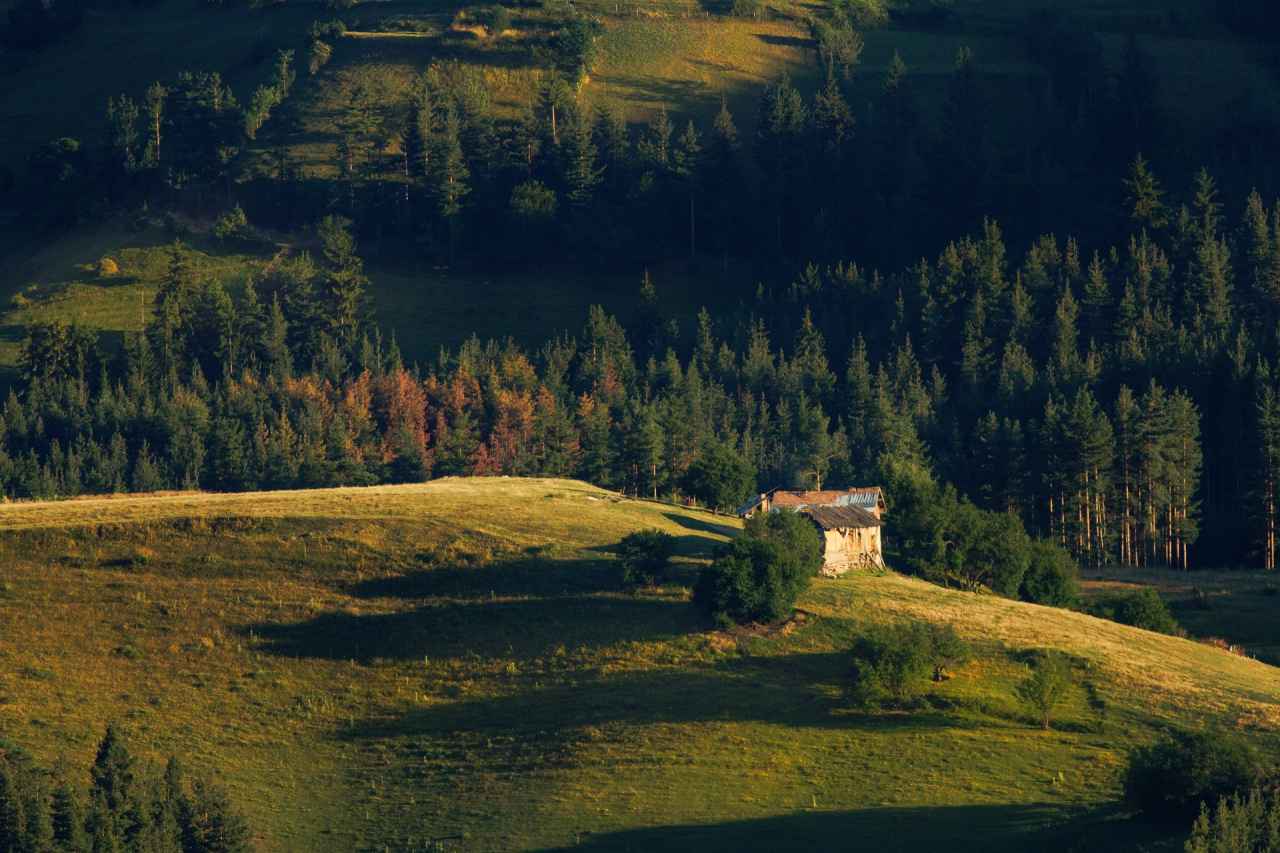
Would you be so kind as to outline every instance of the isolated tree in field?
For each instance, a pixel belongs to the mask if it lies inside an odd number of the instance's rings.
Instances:
[[[675,549],[675,539],[669,534],[655,528],[628,533],[619,543],[617,557],[623,584],[651,586],[661,582],[664,577]]]
[[[795,602],[822,564],[821,541],[812,523],[806,518],[794,512],[784,511],[757,515],[747,521],[741,534],[719,553],[711,565],[701,572],[694,593],[694,603],[710,614],[718,627],[727,628],[736,623],[775,622],[791,614]]]
[[[855,689],[862,701],[870,701],[887,694],[895,704],[900,705],[917,697],[932,668],[932,649],[929,635],[921,623],[878,626],[860,635],[855,642],[851,652]]]
[[[971,659],[973,653],[968,643],[958,634],[952,625],[935,626],[927,628],[927,637],[929,642],[930,662],[933,668],[933,682],[941,682],[946,678],[945,669],[967,664]]]
[[[1045,730],[1049,730],[1052,714],[1067,700],[1071,687],[1070,675],[1066,666],[1055,656],[1046,656],[1037,662],[1030,676],[1020,683],[1015,690],[1015,695],[1025,703],[1036,715]]]
[[[754,493],[756,485],[755,472],[749,462],[733,449],[720,443],[715,443],[708,447],[689,468],[687,482],[690,493],[716,509],[733,509],[746,503]]]

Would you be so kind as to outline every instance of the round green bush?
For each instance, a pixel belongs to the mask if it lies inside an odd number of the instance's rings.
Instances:
[[[1220,798],[1231,796],[1247,790],[1262,776],[1254,750],[1248,745],[1224,732],[1210,730],[1199,732],[1176,732],[1153,745],[1139,748],[1131,753],[1123,778],[1123,788],[1126,801],[1140,810],[1181,818],[1192,818],[1199,813],[1202,801],[1215,805]]]
[[[1031,547],[1026,571],[1022,579],[1019,595],[1024,601],[1055,607],[1069,607],[1077,602],[1079,595],[1078,567],[1067,551],[1055,543],[1039,539]]]
[[[736,624],[775,622],[791,615],[795,602],[822,564],[822,548],[820,536],[808,519],[789,510],[758,515],[748,520],[742,533],[720,552],[710,566],[703,570],[695,588],[694,603],[711,615],[717,626],[723,628]]]
[[[628,585],[653,585],[659,583],[664,577],[675,548],[675,538],[656,528],[627,533],[619,543],[617,556],[622,582]]]
[[[1167,606],[1155,591],[1146,587],[1100,596],[1089,603],[1088,611],[1093,615],[1120,623],[1160,633],[1172,634],[1177,626]]]

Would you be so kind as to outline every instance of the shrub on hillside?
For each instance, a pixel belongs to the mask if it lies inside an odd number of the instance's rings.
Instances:
[[[487,33],[490,37],[494,37],[511,27],[513,19],[511,11],[503,6],[489,6],[475,10],[473,14],[477,22],[484,26]]]
[[[851,650],[855,695],[863,702],[889,697],[897,706],[916,698],[927,681],[940,682],[946,678],[945,669],[969,662],[971,649],[952,627],[914,623],[909,625],[897,624],[873,628],[860,636]]]
[[[1008,513],[984,511],[965,501],[960,501],[954,508],[947,535],[950,545],[947,556],[947,574],[969,589],[985,586],[1005,596],[1016,598],[1028,565],[1030,542],[1020,519]]]
[[[216,220],[214,231],[214,236],[220,240],[242,236],[248,231],[248,220],[241,206],[237,204],[231,210],[223,211]]]
[[[1221,731],[1207,730],[1198,732],[1176,732],[1153,745],[1138,748],[1131,753],[1122,779],[1125,800],[1140,810],[1176,817],[1188,818],[1198,813],[1202,803],[1212,803],[1247,790],[1258,782],[1262,775],[1254,750],[1244,742]]]
[[[973,654],[969,645],[955,630],[951,625],[927,627],[930,644],[930,662],[934,670],[932,681],[940,682],[946,679],[945,669],[969,663]]]
[[[1045,730],[1049,729],[1054,712],[1066,701],[1071,691],[1072,683],[1068,665],[1056,655],[1048,655],[1038,660],[1030,675],[1015,688],[1015,694],[1034,714]]]
[[[659,583],[664,577],[675,548],[675,537],[655,528],[632,532],[623,537],[618,546],[617,558],[623,583],[629,585],[653,585]]]
[[[1079,593],[1078,566],[1067,551],[1060,546],[1047,540],[1037,540],[1029,548],[1027,568],[1018,594],[1024,601],[1056,607],[1070,607],[1078,601]]]
[[[790,615],[797,599],[822,564],[822,546],[817,531],[808,519],[794,512],[783,511],[758,515],[748,520],[742,533],[719,552],[712,564],[701,572],[694,593],[694,603],[710,614],[719,628],[754,622],[774,622]]]
[[[756,491],[756,472],[748,461],[733,449],[718,443],[706,449],[691,466],[687,474],[687,486],[691,494],[717,509],[733,509],[746,503]]]
[[[1151,631],[1172,635],[1177,626],[1167,606],[1155,591],[1146,587],[1116,593],[1110,593],[1099,596],[1089,602],[1086,609],[1091,615]]]
[[[917,623],[910,625],[899,624],[876,627],[859,636],[851,651],[855,690],[859,699],[865,702],[888,696],[898,705],[917,697],[929,676],[931,668],[931,651],[929,638],[923,626]]]

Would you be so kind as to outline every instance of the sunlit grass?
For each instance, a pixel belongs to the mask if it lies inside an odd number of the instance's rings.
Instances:
[[[179,494],[0,505],[0,734],[51,760],[64,753],[83,764],[107,720],[119,719],[138,752],[159,757],[173,750],[225,776],[260,828],[267,851],[419,848],[426,837],[457,836],[447,850],[537,850],[581,843],[599,849],[779,849],[798,837],[829,844],[854,832],[874,847],[973,849],[1041,847],[1086,837],[1100,850],[1161,841],[1178,830],[1115,819],[1116,773],[1128,748],[1170,723],[1236,727],[1267,750],[1273,748],[1280,687],[1270,667],[1215,649],[1062,611],[943,589],[888,573],[818,581],[799,604],[809,618],[780,634],[734,637],[712,634],[687,600],[695,572],[737,522],[657,503],[632,501],[571,481],[472,479],[403,486],[238,495]],[[974,645],[976,656],[909,713],[859,708],[849,699],[847,649],[863,626],[907,618],[951,623]],[[1038,731],[1011,695],[1032,654],[1047,647],[1069,654],[1080,686],[1050,732]],[[662,588],[628,593],[615,582],[608,551],[624,532],[656,525],[679,537],[674,576]]]

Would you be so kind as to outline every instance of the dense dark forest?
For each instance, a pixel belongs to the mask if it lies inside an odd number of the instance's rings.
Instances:
[[[755,473],[757,488],[884,481],[901,496],[951,485],[973,511],[1001,514],[1066,547],[1083,565],[1275,565],[1280,420],[1274,369],[1280,359],[1280,210],[1251,186],[1275,193],[1276,129],[1246,111],[1225,118],[1200,170],[1186,169],[1186,142],[1161,117],[1158,68],[1132,37],[1108,71],[1098,39],[1051,16],[1034,18],[1027,40],[1046,67],[1044,92],[1028,100],[1018,139],[992,137],[989,104],[969,50],[960,51],[939,127],[923,127],[908,67],[896,56],[877,92],[855,91],[862,44],[849,13],[840,7],[811,27],[826,84],[807,98],[782,77],[762,95],[754,138],[746,138],[726,105],[708,127],[677,127],[665,112],[641,129],[615,111],[590,109],[581,91],[595,52],[592,21],[573,17],[549,41],[557,60],[537,103],[519,122],[497,122],[482,88],[459,66],[437,63],[404,92],[371,78],[357,84],[337,125],[334,173],[324,178],[296,169],[295,54],[281,52],[276,80],[240,104],[216,74],[189,74],[110,104],[101,144],[64,139],[41,147],[14,191],[34,219],[56,229],[117,209],[145,221],[150,209],[220,208],[219,236],[251,240],[259,229],[315,229],[317,252],[284,254],[234,300],[200,266],[200,256],[177,243],[147,331],[108,347],[92,329],[34,324],[24,345],[25,386],[10,393],[0,424],[0,487],[13,498],[191,487],[236,490],[360,484],[470,474],[568,475],[647,496],[688,494],[690,466],[711,450],[736,453]],[[362,251],[420,256],[423,263],[517,265],[546,262],[635,266],[681,257],[735,275],[750,264],[803,270],[788,289],[765,289],[733,315],[677,322],[646,274],[627,326],[596,309],[579,337],[553,339],[536,352],[475,340],[431,365],[407,366],[367,315]],[[314,26],[303,70],[320,71],[341,23]],[[1238,6],[1239,26],[1269,27],[1269,6]]]

